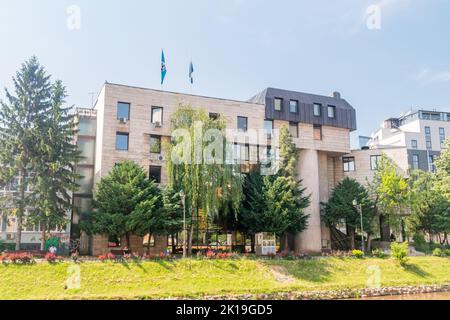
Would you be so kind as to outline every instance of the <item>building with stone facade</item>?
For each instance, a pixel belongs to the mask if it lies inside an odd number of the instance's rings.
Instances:
[[[297,146],[299,155],[298,175],[303,181],[307,193],[311,195],[311,205],[305,210],[310,216],[307,230],[291,238],[295,252],[319,252],[330,247],[330,234],[320,217],[320,203],[327,200],[332,189],[341,176],[336,170],[336,164],[343,155],[350,153],[350,132],[356,129],[356,117],[354,108],[336,92],[331,96],[324,96],[271,88],[266,89],[247,101],[240,101],[149,89],[109,83],[105,83],[92,110],[79,109],[80,130],[77,142],[86,159],[76,170],[85,177],[80,181],[81,188],[74,196],[74,208],[72,228],[72,237],[81,237],[81,253],[96,255],[110,250],[110,241],[104,236],[89,237],[79,231],[78,225],[81,212],[89,209],[93,186],[110,171],[115,164],[125,160],[131,160],[143,167],[148,173],[150,178],[162,184],[167,183],[166,170],[166,156],[161,146],[162,141],[167,141],[171,138],[170,118],[180,104],[187,104],[204,110],[212,117],[220,116],[224,118],[228,129],[234,129],[244,132],[253,129],[271,131],[284,125],[288,126]],[[236,141],[245,154],[252,154],[252,149],[271,148],[266,145],[253,145],[246,141]],[[167,245],[167,238],[152,239],[152,253],[160,253]],[[143,251],[143,238],[132,237],[132,251]]]

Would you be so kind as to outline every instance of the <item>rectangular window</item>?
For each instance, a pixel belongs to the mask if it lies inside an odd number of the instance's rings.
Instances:
[[[209,118],[212,120],[218,120],[220,116],[218,113],[209,113]]]
[[[322,126],[320,125],[314,125],[313,130],[313,134],[314,140],[322,140]]]
[[[237,126],[239,131],[241,131],[246,132],[248,128],[248,118],[246,117],[238,116],[237,119]]]
[[[120,102],[118,102],[117,107],[117,119],[121,119],[128,120],[130,119],[130,103]]]
[[[425,127],[425,133],[426,135],[430,135],[431,134],[431,130],[430,127],[426,126],[428,127]]]
[[[445,135],[445,128],[439,128],[440,144],[440,148],[443,149],[445,145],[446,136]]]
[[[289,132],[291,133],[292,137],[297,138],[298,138],[298,123],[294,122],[289,122]]]
[[[415,154],[416,155],[412,155],[412,169],[414,170],[418,170],[419,168],[419,156]]]
[[[314,108],[313,112],[314,116],[319,117],[321,116],[322,110],[322,105],[317,103],[314,103]]]
[[[264,120],[264,125],[263,123],[264,129],[264,130],[269,138],[271,138],[273,134],[273,121],[271,120]]]
[[[152,107],[151,112],[151,123],[153,124],[157,124],[157,123],[161,125],[163,122],[163,108],[161,107]]]
[[[298,113],[298,101],[296,100],[290,100],[290,112],[293,113]]]
[[[334,106],[329,105],[328,108],[328,117],[331,118],[335,118],[335,111],[336,107]]]
[[[149,169],[149,179],[154,181],[156,183],[161,183],[161,166],[150,166]]]
[[[118,133],[120,132],[116,133],[116,150],[123,151],[127,151],[129,147],[129,134],[127,133]]]
[[[151,135],[150,138],[150,153],[154,153],[159,154],[161,153],[161,136],[153,135]]]
[[[381,159],[381,155],[372,155],[370,158],[371,166],[371,170],[376,170],[378,163]]]
[[[353,157],[343,157],[343,168],[344,172],[356,171],[355,170],[355,158]]]
[[[435,156],[433,155],[429,155],[428,157],[429,171],[434,172],[436,171],[434,161],[435,163]]]
[[[283,99],[281,98],[275,98],[274,101],[274,110],[277,111],[282,111],[283,101]]]
[[[429,151],[430,150],[432,149],[432,145],[431,136],[426,136],[426,147]]]
[[[411,145],[412,149],[417,149],[418,148],[418,144],[417,140],[411,140]]]

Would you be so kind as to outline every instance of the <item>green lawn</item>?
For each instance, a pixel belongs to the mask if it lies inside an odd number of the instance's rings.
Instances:
[[[365,288],[368,276],[367,271],[369,266],[379,266],[382,286],[416,285],[423,284],[450,284],[450,259],[433,257],[411,257],[407,268],[401,268],[393,259],[366,259],[360,260],[349,258],[326,258],[290,261],[284,260],[212,260],[160,261],[124,264],[108,262],[87,262],[79,264],[81,280],[80,289],[66,289],[66,281],[74,265],[69,263],[52,264],[44,263],[29,265],[0,265],[0,299],[131,299],[177,297],[198,297],[209,295],[257,293],[268,293],[288,291],[312,291],[342,288]]]

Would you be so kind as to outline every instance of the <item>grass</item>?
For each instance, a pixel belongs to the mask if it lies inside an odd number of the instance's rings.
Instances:
[[[383,259],[322,258],[310,260],[213,260],[155,261],[138,263],[84,262],[74,268],[74,264],[66,263],[54,264],[42,263],[31,265],[0,265],[0,299],[133,299],[187,297],[196,298],[208,295],[286,292],[287,291],[316,291],[349,288],[365,288],[368,276],[368,266],[379,266],[382,286],[441,284],[450,284],[450,259],[433,257],[411,257],[406,268],[400,267],[394,259]],[[66,282],[70,274],[79,267],[81,281],[79,289],[66,289]],[[283,274],[289,281],[281,280],[273,270]]]

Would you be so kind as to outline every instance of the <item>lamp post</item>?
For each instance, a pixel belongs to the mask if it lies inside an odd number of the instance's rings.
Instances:
[[[182,202],[183,208],[183,259],[186,258],[186,223],[185,204],[185,196],[186,198],[184,191],[181,191],[180,193],[180,197]]]
[[[363,222],[362,209],[362,205],[357,203],[359,202],[355,199],[354,201],[353,199],[353,204],[356,208],[360,216],[361,232],[361,239],[362,251],[365,252],[364,243],[364,237]]]

